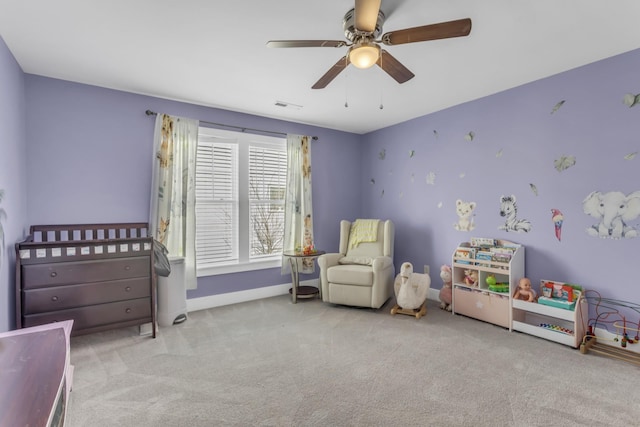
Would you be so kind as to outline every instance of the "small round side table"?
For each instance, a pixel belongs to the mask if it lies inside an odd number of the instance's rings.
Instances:
[[[298,298],[312,298],[319,294],[320,294],[320,289],[313,286],[299,286],[299,272],[298,265],[299,267],[298,259],[311,259],[314,261],[320,256],[326,253],[325,251],[317,251],[313,253],[306,254],[295,252],[286,252],[282,254],[287,257],[288,257],[291,269],[292,287],[289,291],[292,296],[292,302],[295,304]]]

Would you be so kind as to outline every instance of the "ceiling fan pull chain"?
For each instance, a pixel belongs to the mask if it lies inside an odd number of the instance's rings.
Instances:
[[[381,110],[384,108],[383,103],[383,86],[382,75],[381,73],[377,73],[379,74],[380,85],[380,102],[379,109]],[[383,58],[381,54],[379,61],[380,61],[380,67],[382,70],[382,64]]]
[[[345,100],[344,107],[347,108],[348,108],[348,78],[349,74],[348,70],[345,74]]]

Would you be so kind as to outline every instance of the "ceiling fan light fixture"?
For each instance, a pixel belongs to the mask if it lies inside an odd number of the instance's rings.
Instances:
[[[351,47],[349,51],[349,61],[358,68],[364,69],[369,68],[377,62],[380,56],[380,48],[377,44],[368,42],[361,42],[363,43],[356,44]]]

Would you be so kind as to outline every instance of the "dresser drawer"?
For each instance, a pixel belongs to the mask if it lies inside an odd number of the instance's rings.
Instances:
[[[39,288],[23,290],[23,314],[27,315],[37,313],[54,311],[82,306],[99,304],[147,297],[151,297],[151,291],[149,278],[136,278],[104,282]]]
[[[150,298],[141,298],[139,299],[102,304],[44,313],[28,315],[23,316],[23,327],[27,327],[66,320],[70,319],[74,320],[73,331],[77,331],[85,329],[123,322],[148,319],[150,322],[152,311]]]
[[[59,263],[22,265],[22,281],[24,289],[80,283],[86,283],[140,277],[150,277],[150,259],[149,256],[107,259],[91,261],[63,262]]]

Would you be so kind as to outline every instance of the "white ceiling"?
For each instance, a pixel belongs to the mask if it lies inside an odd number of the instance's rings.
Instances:
[[[238,1],[206,0],[0,0],[0,34],[25,73],[56,78],[357,133],[366,133],[640,47],[640,0],[382,0],[382,9],[387,17],[383,32],[468,17],[474,22],[469,37],[385,47],[389,52],[417,76],[401,86],[377,67],[362,71],[350,66],[323,90],[311,90],[311,86],[346,53],[347,48],[318,48],[270,49],[264,44],[271,39],[320,39],[343,40],[342,16],[353,6],[353,0],[260,0]],[[299,109],[275,107],[276,100],[303,106]]]

